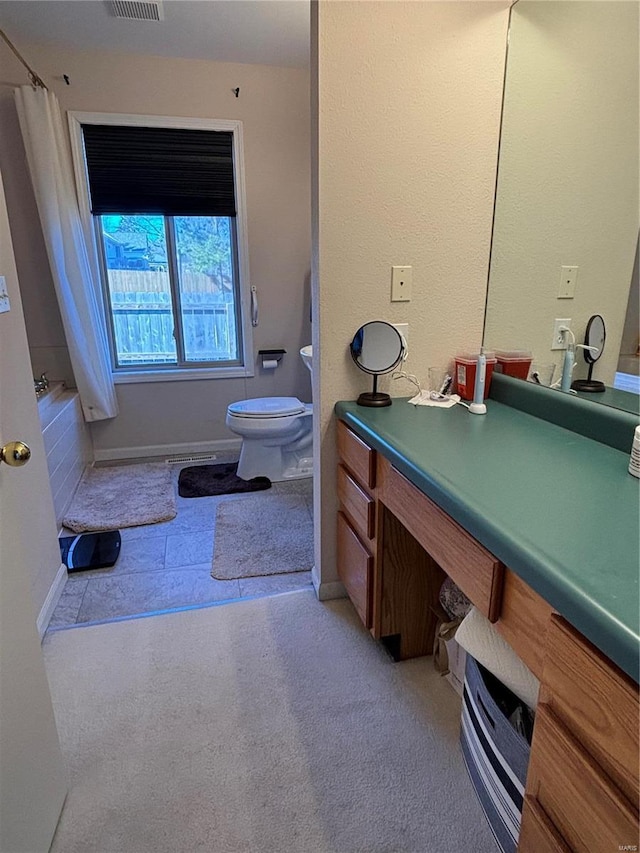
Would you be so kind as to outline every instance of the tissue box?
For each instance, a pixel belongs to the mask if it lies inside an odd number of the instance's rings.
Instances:
[[[496,840],[503,853],[515,853],[519,836],[525,784],[530,752],[530,746],[526,738],[517,732],[505,715],[503,707],[514,706],[520,701],[467,653],[466,662],[462,712],[461,743],[463,755],[471,780]]]

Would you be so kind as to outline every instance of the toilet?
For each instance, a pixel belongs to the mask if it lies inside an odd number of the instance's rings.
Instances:
[[[268,477],[273,483],[311,477],[313,472],[312,404],[301,402],[297,397],[265,397],[245,400],[230,404],[227,409],[226,424],[231,431],[242,437],[242,445],[236,475],[245,481],[258,476]],[[312,371],[311,347],[304,347],[300,352],[303,362]]]
[[[233,403],[227,409],[226,426],[243,439],[236,476],[246,480],[259,476],[264,476],[275,482],[311,477],[313,473],[312,442],[312,404],[307,404],[294,397],[267,397],[246,400]]]

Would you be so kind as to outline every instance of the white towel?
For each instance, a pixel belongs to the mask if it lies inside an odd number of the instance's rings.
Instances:
[[[460,397],[454,394],[443,400],[434,400],[430,398],[430,392],[426,390],[422,390],[416,395],[408,401],[410,404],[424,406],[429,406],[443,408],[450,408],[460,401]]]
[[[540,684],[538,680],[488,620],[473,606],[456,631],[455,639],[465,650],[496,677],[528,706],[533,710],[537,705],[539,688]]]

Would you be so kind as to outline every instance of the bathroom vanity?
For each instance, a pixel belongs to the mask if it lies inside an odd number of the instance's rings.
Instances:
[[[436,603],[443,578],[448,574],[518,653],[541,682],[518,850],[528,853],[638,849],[638,672],[639,651],[638,602],[638,481],[627,473],[628,453],[491,399],[487,416],[474,417],[461,407],[446,409],[415,407],[400,399],[387,409],[366,409],[353,403],[338,403],[338,572],[363,624],[398,660],[432,653],[436,619],[430,606]]]

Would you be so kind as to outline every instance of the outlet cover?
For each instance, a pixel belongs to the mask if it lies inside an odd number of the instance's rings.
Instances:
[[[391,289],[391,301],[396,302],[401,301],[406,302],[411,300],[412,270],[412,266],[392,266]]]
[[[558,298],[567,299],[574,298],[578,274],[578,266],[561,266],[561,270],[558,294]]]
[[[551,350],[566,350],[567,346],[568,336],[560,332],[561,327],[571,327],[571,319],[564,318],[558,318],[554,320],[553,335]]]
[[[403,337],[408,347],[409,323],[391,323],[394,327]]]

